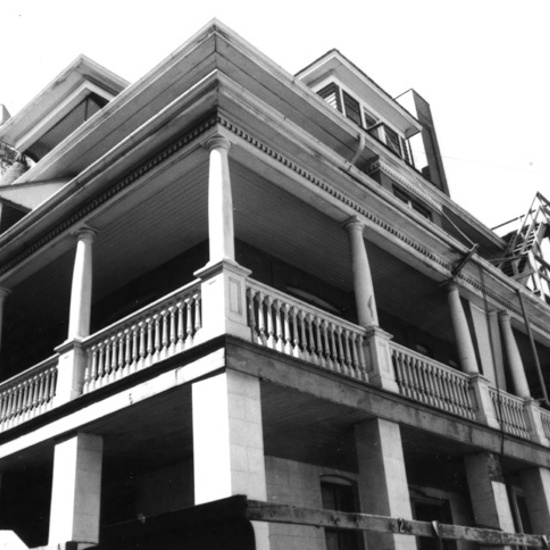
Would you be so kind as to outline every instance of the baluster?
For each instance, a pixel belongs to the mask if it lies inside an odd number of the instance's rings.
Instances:
[[[36,405],[38,400],[37,397],[37,388],[40,378],[40,373],[33,377],[30,381],[29,396],[29,400],[27,404],[28,418],[32,418],[36,411]]]
[[[442,398],[447,411],[460,415],[460,411],[457,405],[457,399],[455,393],[454,380],[447,371],[441,370],[440,373],[440,382],[442,390]]]
[[[118,355],[117,351],[118,349],[116,335],[112,335],[110,339],[110,356],[111,362],[109,372],[110,376],[108,382],[110,382],[116,379],[117,364],[118,360]]]
[[[257,324],[256,315],[255,300],[255,296],[254,292],[251,287],[247,287],[246,292],[248,315],[247,319],[248,325],[251,330],[251,341],[255,343],[258,339]]]
[[[307,341],[306,339],[308,358],[310,361],[315,363],[318,362],[315,353],[315,336],[316,332],[314,330],[313,324],[313,320],[311,314],[307,313],[305,316],[305,320],[307,323]]]
[[[7,391],[5,391],[0,394],[0,426],[1,428],[3,424],[6,417],[7,397]]]
[[[318,350],[317,354],[319,358],[321,366],[330,368],[330,351],[329,347],[326,323],[325,321],[318,318],[314,316],[314,320],[316,328],[317,338],[316,343],[317,341]]]
[[[301,352],[300,339],[302,332],[302,324],[299,318],[299,312],[296,307],[292,306],[289,311],[289,314],[291,321],[292,340],[291,341],[292,355],[297,358],[301,358]]]
[[[356,378],[360,378],[358,376],[359,371],[358,348],[359,335],[354,332],[350,332],[351,354],[351,363],[352,369]]]
[[[290,319],[290,306],[286,303],[284,303],[282,308],[283,322],[283,334],[284,342],[283,349],[284,353],[289,355],[293,355],[292,336],[290,326],[291,326]]]
[[[275,340],[273,320],[272,301],[273,303],[271,296],[266,295],[264,302],[265,303],[266,317],[267,344],[270,349],[275,349]]]
[[[333,347],[333,351],[335,366],[337,370],[343,374],[347,374],[347,370],[345,360],[343,348],[342,335],[342,327],[333,323],[330,323],[331,331],[331,339]]]
[[[331,351],[332,369],[338,372],[343,372],[340,365],[339,350],[339,346],[336,340],[336,327],[333,322],[328,322],[327,325],[328,333],[330,337],[329,340],[329,346]]]
[[[146,360],[146,331],[145,324],[142,320],[138,322],[139,338],[139,357],[138,370],[144,368]]]
[[[153,345],[154,350],[153,353],[153,362],[158,362],[160,358],[161,341],[160,328],[160,316],[157,314],[153,314],[153,323],[154,327],[153,338],[154,338]]]
[[[147,332],[147,336],[146,351],[147,349],[146,358],[146,366],[149,366],[153,361],[154,344],[153,341],[153,328],[154,330],[153,320],[150,316],[145,320]]]
[[[91,388],[92,390],[100,386],[103,378],[106,374],[105,346],[105,342],[98,342],[98,354],[97,369],[92,371]]]
[[[345,361],[346,366],[348,375],[353,375],[354,367],[352,358],[352,354],[350,346],[350,342],[352,338],[352,334],[350,330],[346,328],[342,331],[343,342]]]
[[[443,398],[443,392],[440,383],[440,369],[428,363],[423,362],[427,375],[429,379],[429,385],[430,391],[433,397],[433,402],[435,406],[443,410],[447,410],[445,401]]]
[[[184,324],[184,307],[188,316],[190,315],[190,302],[188,297],[185,297],[183,301],[179,300],[176,304],[176,316],[177,324],[176,343],[175,352],[178,353],[183,350],[185,345],[186,335]],[[188,323],[186,327],[190,327],[190,323]]]
[[[367,382],[368,378],[365,356],[364,353],[365,338],[363,334],[359,334],[357,341],[358,363],[358,367],[361,374],[361,379]]]
[[[160,352],[159,354],[160,358],[166,358],[167,354],[169,341],[168,330],[168,314],[166,309],[163,309],[160,313],[160,317],[159,321],[160,325]]]
[[[194,327],[193,337],[196,335],[197,331],[201,328],[202,324],[201,315],[201,298],[199,294],[195,294],[193,298],[195,322]]]
[[[138,368],[140,358],[139,345],[139,326],[135,324],[130,327],[131,335],[131,353],[130,357],[131,367],[130,372],[136,372]]]
[[[40,374],[37,385],[37,401],[36,412],[40,413],[44,410],[45,397],[44,399],[45,394],[45,390],[47,371],[45,371]]]
[[[51,373],[51,376],[49,376],[50,388],[49,399],[48,399],[50,404],[53,403],[53,400],[56,394],[56,388],[58,376],[58,372],[57,367],[52,367],[49,372]]]
[[[392,356],[396,377],[396,381],[399,388],[401,394],[405,395],[406,397],[410,397],[410,384],[404,363],[404,358],[402,352],[394,349],[392,352]]]
[[[416,364],[414,360],[411,356],[406,356],[406,362],[411,383],[411,397],[419,401],[423,401],[422,391],[421,393],[422,385],[419,376],[416,370]]]
[[[273,314],[275,321],[274,331],[275,343],[275,349],[282,352],[284,347],[283,325],[282,318],[282,306],[280,300],[275,299],[272,304]]]
[[[297,349],[298,357],[305,360],[310,360],[308,336],[307,318],[305,312],[299,308],[296,312],[297,331],[296,332],[298,340],[298,345]]]
[[[264,300],[265,299],[262,292],[258,291],[253,299],[257,302],[257,342],[262,345],[267,346],[267,339],[266,320]],[[254,308],[254,304],[253,302],[253,310]]]
[[[167,351],[167,355],[170,356],[174,355],[176,351],[176,341],[177,337],[176,332],[176,315],[174,306],[169,306],[168,310],[169,324],[169,346]]]

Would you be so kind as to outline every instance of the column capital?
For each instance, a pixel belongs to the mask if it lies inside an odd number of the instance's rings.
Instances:
[[[508,325],[511,321],[511,314],[507,311],[503,310],[498,312],[498,317],[499,321],[508,323]]]
[[[457,279],[453,277],[443,282],[438,285],[448,293],[459,290],[459,285]]]
[[[366,225],[361,221],[359,217],[353,216],[343,223],[344,228],[350,233],[353,232],[358,232],[362,233]]]
[[[221,149],[227,151],[229,151],[231,144],[230,140],[226,137],[220,134],[215,134],[207,139],[204,144],[208,148],[210,152],[215,149]]]
[[[0,303],[2,303],[5,299],[12,291],[13,290],[4,287],[0,287]]]
[[[93,241],[97,235],[98,231],[91,227],[86,225],[81,225],[71,233],[79,240],[86,240]]]

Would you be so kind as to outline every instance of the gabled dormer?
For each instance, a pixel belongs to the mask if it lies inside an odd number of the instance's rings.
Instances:
[[[406,95],[409,102],[406,107],[404,102],[393,98],[337,50],[331,50],[297,74],[298,78],[324,99],[328,103],[361,128],[369,135],[384,145],[391,155],[396,156],[422,174],[426,179],[448,195],[448,190],[428,104],[412,89]]]
[[[126,87],[128,82],[81,54],[23,109],[0,126],[0,140],[36,163],[52,150]]]

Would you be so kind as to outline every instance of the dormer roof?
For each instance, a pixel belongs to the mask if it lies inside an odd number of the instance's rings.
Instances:
[[[0,139],[21,153],[27,154],[34,160],[38,160],[69,135],[88,118],[128,86],[128,82],[85,56],[80,55],[18,113],[7,120],[0,128]]]

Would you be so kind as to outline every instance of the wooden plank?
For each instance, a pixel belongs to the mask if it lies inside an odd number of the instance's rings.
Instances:
[[[428,522],[364,514],[350,513],[278,504],[249,500],[246,515],[249,520],[325,527],[383,533],[401,534],[424,537],[437,538],[436,529],[441,539],[465,540],[480,543],[484,545],[517,545],[532,548],[549,548],[547,536],[541,535],[532,535],[503,532],[491,529],[442,524],[434,525]]]

